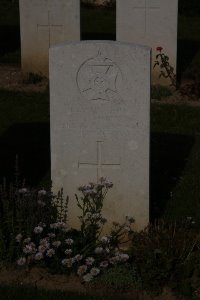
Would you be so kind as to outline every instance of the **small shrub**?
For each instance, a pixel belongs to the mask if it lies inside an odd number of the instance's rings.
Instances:
[[[139,233],[135,233],[132,242],[131,253],[132,259],[136,265],[141,279],[143,289],[157,293],[162,292],[163,287],[172,283],[178,283],[176,274],[177,270],[181,269],[188,264],[188,262],[194,254],[196,258],[200,255],[197,245],[198,245],[199,237],[191,228],[187,222],[178,227],[176,224],[169,224],[160,221],[155,225],[151,225],[143,231]]]
[[[192,100],[194,100],[199,101],[200,99],[200,81],[198,82],[191,82],[182,86],[180,89],[180,93],[182,96],[186,96],[190,98]]]
[[[140,284],[139,278],[137,276],[137,272],[127,264],[125,265],[117,265],[112,268],[109,269],[104,273],[99,278],[94,281],[92,285],[97,287],[97,289],[99,285],[102,288],[108,289],[115,292],[124,292],[132,288],[138,289],[138,287]]]

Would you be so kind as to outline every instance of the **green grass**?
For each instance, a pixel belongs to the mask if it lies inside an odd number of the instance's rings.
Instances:
[[[158,104],[153,104],[151,114],[151,128],[153,132],[157,132],[177,134],[198,135],[200,134],[200,107],[194,107],[186,105],[178,105],[164,104],[166,105]]]
[[[56,299],[63,300],[103,300],[105,299],[112,300],[116,299],[116,297],[102,296],[95,296],[77,293],[75,292],[70,292],[52,291],[48,291],[31,287],[23,287],[0,285],[0,290],[1,300],[37,300],[58,300]],[[121,300],[126,298],[122,296],[118,296],[117,299]]]
[[[181,175],[178,180],[177,184],[172,192],[170,201],[169,201],[164,214],[167,218],[167,219],[171,219],[171,217],[179,219],[179,220],[186,217],[192,217],[197,224],[195,225],[200,229],[200,137],[195,135],[195,140],[189,156],[187,159],[186,163]]]

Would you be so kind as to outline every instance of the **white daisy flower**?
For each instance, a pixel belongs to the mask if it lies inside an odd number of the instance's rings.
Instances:
[[[35,234],[39,234],[43,231],[43,227],[39,226],[38,226],[36,227],[35,227],[33,231],[34,231]]]
[[[83,256],[79,254],[77,254],[74,258],[74,260],[78,262],[82,260]]]
[[[53,246],[57,248],[61,245],[61,241],[54,241],[52,244]]]
[[[26,262],[26,258],[25,257],[21,257],[17,260],[17,264],[20,266],[23,266]]]
[[[66,244],[71,246],[72,245],[74,241],[71,239],[69,238],[65,240],[65,242]]]
[[[103,248],[101,247],[96,247],[95,250],[96,255],[97,254],[101,254],[103,252]]]
[[[87,265],[82,265],[78,268],[77,273],[80,277],[81,276],[85,273],[86,273],[87,269]]]
[[[92,276],[96,276],[100,273],[100,269],[94,267],[95,268],[93,268],[90,270],[90,274],[92,274]]]
[[[108,261],[103,261],[100,263],[100,267],[103,268],[107,268],[108,266]]]
[[[82,278],[84,282],[89,282],[93,279],[93,275],[90,273],[86,273],[88,274],[85,274]]]
[[[22,237],[23,237],[21,233],[19,233],[15,238],[16,242],[20,243],[22,239]]]
[[[72,251],[72,249],[66,249],[64,253],[67,255],[71,255]]]
[[[85,259],[86,265],[90,266],[94,263],[95,259],[92,257],[88,257]]]
[[[55,255],[55,250],[54,249],[50,249],[48,251],[47,249],[46,255],[49,257],[53,257],[51,256]]]
[[[43,196],[47,194],[46,190],[42,189],[43,190],[39,190],[38,193],[39,196]]]
[[[43,258],[43,253],[39,252],[38,251],[35,255],[35,260],[42,260]]]

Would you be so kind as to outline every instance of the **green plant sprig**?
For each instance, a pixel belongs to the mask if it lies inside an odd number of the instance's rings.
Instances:
[[[161,67],[160,68],[160,73],[159,77],[169,78],[171,82],[171,86],[177,88],[176,77],[175,73],[174,72],[174,68],[170,65],[169,61],[169,57],[164,53],[162,53],[163,48],[162,47],[158,47],[155,49],[159,52],[156,56],[156,60],[153,67],[154,68],[157,66]]]

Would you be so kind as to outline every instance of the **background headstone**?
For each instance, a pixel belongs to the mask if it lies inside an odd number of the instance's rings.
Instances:
[[[116,31],[117,41],[134,43],[142,45],[147,45],[152,47],[152,65],[154,64],[156,53],[156,47],[160,46],[163,47],[165,53],[169,56],[170,64],[174,67],[176,73],[177,49],[177,34],[178,12],[178,0],[116,0],[117,11],[116,14]],[[159,68],[155,68],[152,73],[152,83],[158,83],[162,81],[159,78]],[[161,82],[168,84],[168,80],[165,79]]]
[[[131,44],[125,44],[116,42],[90,41],[75,43],[68,43],[54,46],[50,48],[50,100],[51,122],[51,172],[54,191],[58,191],[63,186],[65,194],[69,195],[69,223],[76,227],[79,223],[77,216],[81,213],[77,207],[74,194],[77,193],[77,187],[90,182],[95,182],[102,176],[113,181],[114,185],[104,203],[104,216],[110,221],[124,221],[126,215],[133,216],[136,220],[136,225],[138,229],[147,225],[149,218],[149,130],[150,108],[150,48]]]
[[[57,43],[67,41],[80,40],[80,0],[20,0],[20,21],[21,43],[21,58],[22,70],[25,72],[40,73],[48,76],[48,55],[50,46]]]

